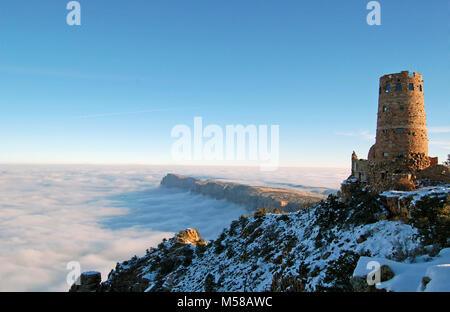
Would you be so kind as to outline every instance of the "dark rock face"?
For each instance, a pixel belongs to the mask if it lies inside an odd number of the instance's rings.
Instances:
[[[351,284],[354,292],[386,292],[386,290],[384,289],[378,289],[373,285],[369,286],[367,283],[366,278],[360,277],[353,277],[350,281]]]
[[[427,276],[426,276],[422,278],[421,289],[424,290],[425,290],[427,285],[431,282],[431,278]]]
[[[351,278],[350,282],[353,288],[353,291],[358,292],[384,292],[387,290],[383,289],[378,289],[373,285],[369,285],[367,282],[366,277],[356,276]],[[390,280],[396,275],[388,265],[382,265],[379,270],[380,276],[380,282],[384,282]]]
[[[69,291],[70,292],[96,292],[100,291],[101,285],[101,273],[99,272],[92,271],[90,272],[86,272],[82,273],[79,279],[79,284],[78,286],[76,282]]]
[[[326,198],[324,195],[296,190],[244,185],[240,184],[213,180],[202,181],[194,178],[171,174],[167,174],[161,181],[161,186],[179,188],[189,190],[193,193],[200,194],[220,200],[224,199],[237,204],[242,205],[253,211],[266,208],[272,211],[276,209],[280,211],[291,212],[308,207],[317,202]]]
[[[392,279],[395,275],[395,274],[392,270],[388,265],[382,265],[380,269],[381,271],[381,282],[384,282]]]

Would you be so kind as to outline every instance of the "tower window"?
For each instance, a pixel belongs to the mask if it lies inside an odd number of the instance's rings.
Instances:
[[[419,85],[419,89],[422,93],[422,85]]]
[[[396,131],[397,129],[397,133],[403,133],[404,132],[404,128],[397,128]]]
[[[414,89],[414,84],[413,83],[409,83],[409,90],[413,91]]]
[[[385,86],[385,92],[388,93],[391,91],[390,85],[389,84]]]
[[[402,91],[402,84],[401,83],[397,83],[395,89],[397,91]]]

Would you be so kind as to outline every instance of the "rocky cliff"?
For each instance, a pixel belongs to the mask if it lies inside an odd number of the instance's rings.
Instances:
[[[173,174],[168,174],[161,180],[161,185],[165,187],[173,187],[188,190],[194,193],[205,195],[219,200],[222,199],[244,206],[253,211],[266,208],[270,211],[277,210],[287,212],[292,212],[312,205],[326,198],[325,195],[308,192],[292,189],[286,189],[257,186],[252,186],[215,180],[208,180],[204,181],[189,177]]]
[[[278,214],[258,212],[251,216],[241,218],[232,222],[217,239],[206,244],[195,229],[182,231],[169,240],[165,240],[155,248],[150,248],[143,257],[135,257],[116,266],[109,274],[106,281],[96,286],[95,291],[293,291],[450,291],[448,280],[450,273],[450,187],[439,187],[410,193],[376,194],[352,181],[345,181],[345,196],[340,198],[333,195],[308,209],[303,209],[294,213]],[[376,285],[368,285],[366,278],[372,260],[380,264],[381,281]],[[403,203],[395,204],[392,197],[401,202],[401,198],[412,198]],[[400,219],[395,213],[394,205],[400,205]],[[181,183],[193,183],[181,180],[175,179]]]

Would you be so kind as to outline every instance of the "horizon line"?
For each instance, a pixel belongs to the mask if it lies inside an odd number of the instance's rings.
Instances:
[[[56,163],[36,163],[28,162],[12,163],[8,163],[0,162],[0,166],[10,166],[8,165],[17,166],[46,166],[44,165],[53,166],[117,166],[156,166],[161,167],[165,166],[170,167],[228,167],[253,168],[259,168],[260,164],[250,165],[241,165],[237,164],[233,165],[215,164],[216,165],[202,164],[179,164],[157,163]],[[333,169],[346,169],[350,170],[350,166],[346,167],[334,166],[320,166],[314,165],[308,166],[304,165],[300,166],[290,165],[279,165],[278,168],[302,168]]]

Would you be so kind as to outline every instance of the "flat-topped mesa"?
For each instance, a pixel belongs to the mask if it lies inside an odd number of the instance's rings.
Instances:
[[[189,177],[173,174],[167,174],[161,181],[161,186],[179,188],[191,191],[193,193],[205,195],[219,200],[223,199],[243,206],[252,211],[267,208],[270,212],[277,209],[284,212],[292,212],[308,207],[317,202],[327,197],[325,195],[291,189],[286,189],[258,186],[251,186],[242,184],[212,180],[208,180],[204,181]]]
[[[160,184],[167,187],[174,187],[178,188],[191,190],[193,186],[198,180],[194,178],[175,174],[168,173],[162,180]]]

